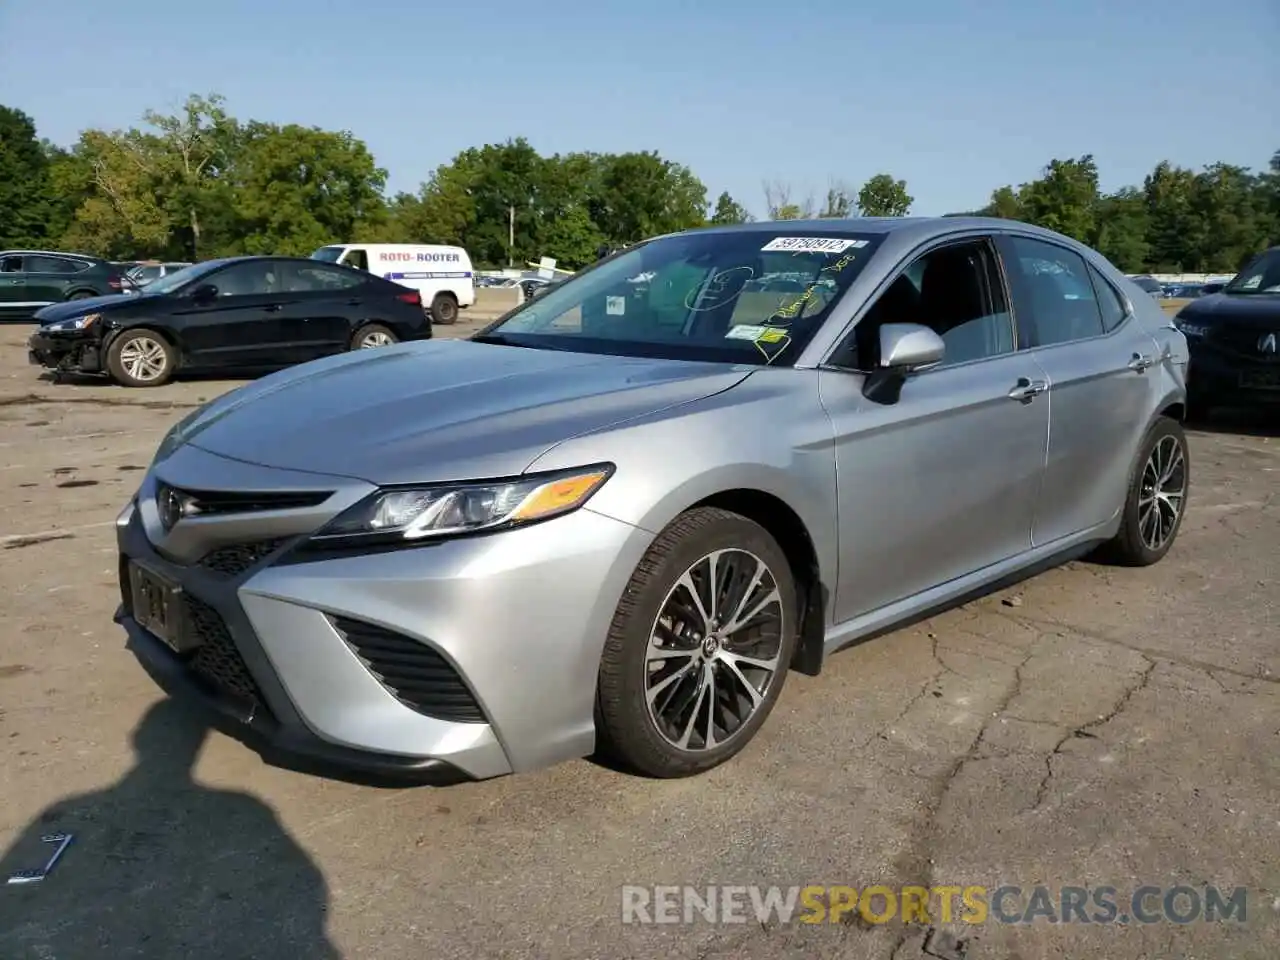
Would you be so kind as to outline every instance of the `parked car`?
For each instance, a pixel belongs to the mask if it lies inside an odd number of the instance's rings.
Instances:
[[[1280,404],[1280,245],[1258,255],[1225,285],[1205,283],[1201,296],[1181,308],[1173,322],[1188,340],[1191,359],[1188,387],[1192,409],[1206,415],[1218,406]]]
[[[88,300],[44,308],[35,315],[41,326],[29,339],[30,362],[60,372],[103,374],[128,387],[160,386],[180,371],[246,371],[281,367],[355,349],[430,338],[431,324],[417,292],[374,276],[302,258],[240,257],[209,261],[183,268],[149,284],[135,297]]]
[[[1128,565],[1157,563],[1175,540],[1187,497],[1187,447],[1181,425],[1187,345],[1158,308],[1098,253],[1055,233],[1007,220],[898,218],[746,224],[655,238],[581,272],[465,340],[440,340],[314,362],[275,374],[203,406],[172,428],[117,523],[124,628],[152,674],[243,721],[246,740],[342,766],[410,778],[494,777],[600,751],[645,774],[672,777],[702,772],[733,757],[761,729],[791,668],[817,674],[827,656],[863,637],[1032,569],[1099,549]],[[803,270],[811,284],[797,295],[747,290],[752,276]]]
[[[9,250],[0,252],[0,320],[30,320],[38,310],[51,304],[129,293],[133,288],[121,269],[106,261],[91,256],[45,251]]]
[[[374,274],[418,291],[424,304],[428,305],[433,321],[440,324],[454,324],[460,311],[475,304],[475,287],[473,266],[466,250],[455,246],[416,244],[336,244],[320,248],[312,254],[313,259],[340,264]]]
[[[1164,287],[1159,281],[1152,277],[1148,276],[1137,276],[1132,278],[1132,282],[1145,292],[1155,298],[1161,298],[1164,294]]]
[[[186,262],[151,262],[147,263],[140,263],[128,271],[128,278],[141,289],[154,281],[191,265]]]

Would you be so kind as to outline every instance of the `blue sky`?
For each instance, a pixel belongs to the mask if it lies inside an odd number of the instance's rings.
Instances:
[[[366,141],[390,176],[390,189],[412,189],[462,148],[524,135],[540,152],[653,150],[692,167],[714,195],[725,189],[759,215],[764,178],[789,181],[795,195],[821,195],[833,178],[856,186],[882,170],[907,181],[918,214],[936,214],[981,206],[995,186],[1032,180],[1050,158],[1095,154],[1106,189],[1140,181],[1159,159],[1194,167],[1219,160],[1260,168],[1280,146],[1280,4],[1273,0],[991,0],[876,3],[740,0],[517,3],[513,2],[230,0],[208,3],[72,0],[43,4],[0,1],[0,102],[31,113],[43,135],[67,145],[85,128],[134,125],[145,108],[172,109],[190,92],[222,92],[235,116],[351,130]]]

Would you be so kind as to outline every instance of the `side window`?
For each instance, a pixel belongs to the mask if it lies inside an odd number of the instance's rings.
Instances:
[[[59,257],[36,255],[25,257],[25,268],[27,272],[34,273],[61,274],[75,274],[84,268],[83,263]]]
[[[0,259],[0,273],[14,273],[23,272],[23,257],[19,255],[10,255]]]
[[[854,331],[855,367],[872,371],[879,363],[879,329],[886,323],[911,323],[927,325],[941,336],[945,345],[943,367],[1008,354],[1014,351],[1013,325],[991,245],[985,239],[948,245],[924,254],[907,267],[859,321]]]
[[[239,263],[218,272],[210,277],[208,282],[217,287],[219,297],[268,295],[281,290],[280,264],[265,260]]]
[[[347,251],[341,262],[345,265],[352,268],[367,272],[369,269],[367,252],[362,249],[352,249]]]
[[[283,266],[284,282],[284,289],[290,292],[312,292],[319,293],[351,289],[361,285],[366,281],[349,270],[310,264],[287,264]]]
[[[1055,244],[1012,235],[1008,241],[1016,261],[1011,265],[1017,274],[1014,290],[1015,307],[1035,346],[1048,346],[1100,336],[1104,331],[1103,320],[1084,259],[1072,251]]]
[[[1109,332],[1117,328],[1125,319],[1127,315],[1127,309],[1118,291],[1092,265],[1088,265],[1088,272],[1093,285],[1095,297],[1098,303],[1104,331]]]

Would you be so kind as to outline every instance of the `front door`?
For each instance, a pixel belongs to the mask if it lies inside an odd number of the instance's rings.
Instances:
[[[1114,518],[1123,503],[1135,455],[1158,382],[1154,370],[1147,374],[1145,364],[1157,360],[1157,342],[1129,315],[1121,295],[1076,252],[1052,242],[1007,234],[999,239],[1010,282],[1021,342],[1048,381],[1052,396],[1052,417],[1044,481],[1033,520],[1033,541],[1038,547],[1097,527]]]
[[[21,254],[0,255],[0,318],[8,319],[29,317],[47,303],[36,303],[31,301],[26,290],[26,279],[23,262],[24,258]]]
[[[835,437],[839,535],[839,567],[834,607],[836,623],[854,619],[1029,550],[1032,518],[1043,469],[1049,422],[1048,396],[1018,389],[1041,378],[1034,361],[1015,351],[1015,333],[996,253],[988,238],[973,238],[936,247],[907,265],[857,323],[849,343],[832,357],[845,369],[820,372],[821,399],[832,419]],[[896,403],[881,405],[862,396],[863,373],[878,365],[878,329],[883,323],[925,323],[941,335],[947,348],[942,364],[909,377]]]
[[[266,368],[295,362],[289,354],[289,331],[284,318],[287,295],[282,289],[282,263],[268,260],[252,260],[233,264],[204,276],[196,286],[213,285],[217,295],[200,301],[188,295],[173,313],[186,361],[192,366],[208,369],[229,368]]]
[[[284,265],[285,287],[289,300],[283,317],[289,337],[300,360],[309,360],[344,351],[349,347],[352,336],[360,322],[374,306],[368,302],[367,278],[354,271],[317,262],[304,263],[288,263]]]

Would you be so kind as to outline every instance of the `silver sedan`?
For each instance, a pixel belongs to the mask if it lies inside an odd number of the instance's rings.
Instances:
[[[468,341],[434,340],[342,355],[285,370],[219,398],[174,426],[118,522],[123,623],[136,653],[164,686],[201,697],[243,723],[245,738],[283,757],[411,779],[488,778],[604,751],[643,774],[671,777],[703,772],[740,752],[765,722],[791,669],[817,674],[827,656],[865,636],[1042,566],[1095,551],[1134,566],[1155,563],[1171,548],[1184,512],[1189,470],[1183,428],[1188,345],[1152,299],[1094,251],[1053,233],[1005,220],[946,218],[760,223],[662,236],[613,255],[515,310]],[[783,290],[760,278],[794,278]]]

